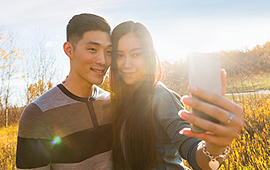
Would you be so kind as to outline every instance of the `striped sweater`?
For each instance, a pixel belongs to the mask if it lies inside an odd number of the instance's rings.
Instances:
[[[111,155],[112,135],[111,113],[110,110],[109,93],[96,86],[94,89],[94,95],[90,98],[81,98],[71,93],[61,84],[50,90],[26,107],[19,121],[19,126],[16,161],[17,169],[34,169],[39,170],[52,169],[56,170],[61,169],[69,170],[70,169],[87,169],[104,170],[111,169],[112,165]]]

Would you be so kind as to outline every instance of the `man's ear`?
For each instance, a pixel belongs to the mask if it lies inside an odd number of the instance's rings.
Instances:
[[[66,42],[63,44],[63,48],[66,55],[71,59],[72,58],[73,48],[72,44],[68,42]]]

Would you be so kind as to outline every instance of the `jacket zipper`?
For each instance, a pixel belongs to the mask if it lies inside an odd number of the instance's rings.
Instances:
[[[89,97],[87,102],[87,106],[92,120],[93,126],[96,127],[98,126],[98,123],[96,115],[94,109],[93,105],[93,101],[94,99],[90,97]]]

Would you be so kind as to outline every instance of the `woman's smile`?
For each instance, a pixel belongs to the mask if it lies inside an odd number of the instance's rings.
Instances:
[[[131,77],[133,75],[134,75],[135,72],[126,72],[122,71],[122,73],[124,76]]]

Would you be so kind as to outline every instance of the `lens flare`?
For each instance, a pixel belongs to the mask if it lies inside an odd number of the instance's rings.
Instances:
[[[60,137],[55,137],[53,141],[51,143],[54,145],[61,143],[61,141]]]

